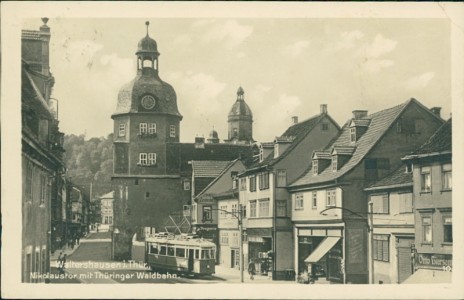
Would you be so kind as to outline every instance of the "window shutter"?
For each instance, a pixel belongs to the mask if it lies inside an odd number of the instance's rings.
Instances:
[[[382,241],[383,247],[383,261],[389,261],[389,242],[387,239],[386,241]]]

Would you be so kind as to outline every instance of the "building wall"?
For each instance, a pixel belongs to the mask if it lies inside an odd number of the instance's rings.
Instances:
[[[443,217],[452,215],[452,190],[446,191],[442,189],[442,165],[451,162],[448,160],[423,163],[414,165],[413,175],[415,204],[416,232],[416,248],[418,253],[452,254],[452,243],[445,243],[443,237],[444,233],[443,224]],[[420,171],[423,166],[431,166],[431,180],[432,186],[431,193],[421,192]],[[428,244],[423,241],[423,237],[422,216],[432,216],[432,243]]]
[[[333,189],[321,189],[317,190],[296,192],[292,193],[292,221],[296,222],[309,220],[313,221],[342,220],[342,213],[340,209],[333,209],[329,210],[325,213],[326,215],[321,214],[322,211],[328,208],[327,203],[327,191]],[[345,195],[340,187],[335,188],[336,194],[336,199],[335,206],[342,207],[345,201],[342,197],[346,196]],[[303,194],[303,209],[296,209],[295,203],[297,194]],[[315,208],[312,207],[312,201],[313,193],[316,193],[317,197],[317,207]]]
[[[247,191],[240,191],[240,203],[246,204],[247,218],[247,228],[267,228],[272,227],[273,218],[272,217],[274,209],[273,197],[274,195],[275,180],[272,172],[269,175],[269,189],[259,190],[259,180],[257,174],[255,174],[256,178],[256,191],[252,192],[249,190],[250,184],[250,176],[247,176]],[[258,216],[254,218],[250,217],[250,200],[269,199],[269,215],[265,217],[259,217],[259,205],[257,205],[257,212]]]
[[[23,188],[22,211],[22,282],[38,282],[39,280],[31,279],[30,272],[44,273],[49,272],[50,263],[49,260],[49,247],[50,237],[48,233],[51,229],[51,224],[50,205],[51,201],[49,181],[49,177],[53,174],[52,170],[46,168],[36,160],[24,154],[22,156],[22,184]],[[26,179],[28,168],[32,168],[32,179],[29,185]],[[45,199],[41,200],[41,190],[45,188]],[[41,181],[41,177],[46,178],[45,182]],[[30,194],[27,190],[30,189]]]
[[[287,182],[290,183],[294,181],[306,171],[311,162],[312,151],[324,148],[338,133],[338,129],[326,115],[297,146],[292,149],[291,153],[285,157],[274,166],[274,170],[283,169],[287,169]],[[322,123],[328,124],[328,130],[322,130]]]

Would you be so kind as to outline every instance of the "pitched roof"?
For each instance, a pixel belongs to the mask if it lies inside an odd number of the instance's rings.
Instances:
[[[279,141],[284,141],[293,140],[290,146],[287,147],[284,152],[280,154],[277,158],[274,158],[274,150],[261,162],[255,163],[249,168],[249,172],[255,169],[261,169],[266,166],[271,166],[278,162],[289,154],[312,130],[325,117],[329,118],[339,130],[339,125],[326,113],[321,113],[306,120],[293,125],[288,128],[281,136],[276,139]]]
[[[195,198],[197,198],[206,193],[208,189],[214,185],[223,175],[227,173],[227,172],[233,165],[239,161],[239,159],[234,160],[227,163],[229,164],[221,171],[221,173],[216,176],[213,181],[210,182],[201,192],[197,194]]]
[[[206,160],[202,161],[192,161],[192,167],[194,174],[195,177],[204,177],[215,178],[222,173],[225,168],[230,164],[230,161],[213,161]]]
[[[197,148],[194,143],[166,143],[167,166],[168,172],[181,172],[181,174],[190,174],[191,170],[191,166],[188,162],[193,160],[198,161],[206,160],[213,161],[224,161],[229,162],[238,158],[240,158],[245,165],[249,165],[252,163],[253,155],[253,145],[229,144],[224,143],[214,144],[205,143],[203,148]]]
[[[337,171],[333,173],[332,168],[325,168],[320,174],[316,175],[313,174],[310,169],[302,176],[293,183],[288,186],[292,187],[325,182],[337,179],[349,171],[362,161],[362,160],[381,138],[393,123],[409,104],[414,103],[421,105],[416,99],[411,99],[401,104],[378,112],[377,112],[366,117],[371,120],[370,125],[364,134],[359,139],[356,143],[356,148],[349,160]],[[335,147],[351,147],[352,145],[350,138],[350,120],[345,123],[339,136],[332,141],[332,143],[327,146],[325,150],[329,150]]]
[[[400,166],[400,167],[371,185],[365,189],[366,191],[384,189],[388,188],[403,187],[412,187],[413,181],[412,172],[405,172],[405,166]]]
[[[451,153],[452,149],[452,120],[451,118],[436,130],[437,131],[418,149],[412,154],[405,157],[404,159],[412,158],[437,154]]]

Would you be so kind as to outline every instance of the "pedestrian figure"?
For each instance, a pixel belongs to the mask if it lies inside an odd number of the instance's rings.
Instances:
[[[78,234],[77,236],[77,244],[78,246],[80,241],[80,237]]]
[[[64,254],[61,260],[61,266],[60,273],[63,274],[64,274],[65,265],[66,265],[67,254]]]
[[[254,276],[256,271],[254,262],[252,261],[254,260],[250,260],[248,267],[248,272],[250,276],[250,279],[253,280],[254,280]]]
[[[57,267],[60,273],[61,273],[62,263],[63,256],[63,252],[61,251],[57,259]]]

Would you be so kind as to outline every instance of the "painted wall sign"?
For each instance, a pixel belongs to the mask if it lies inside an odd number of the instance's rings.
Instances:
[[[213,202],[213,198],[212,197],[208,195],[205,195],[203,196],[198,199],[198,203],[211,203]]]

